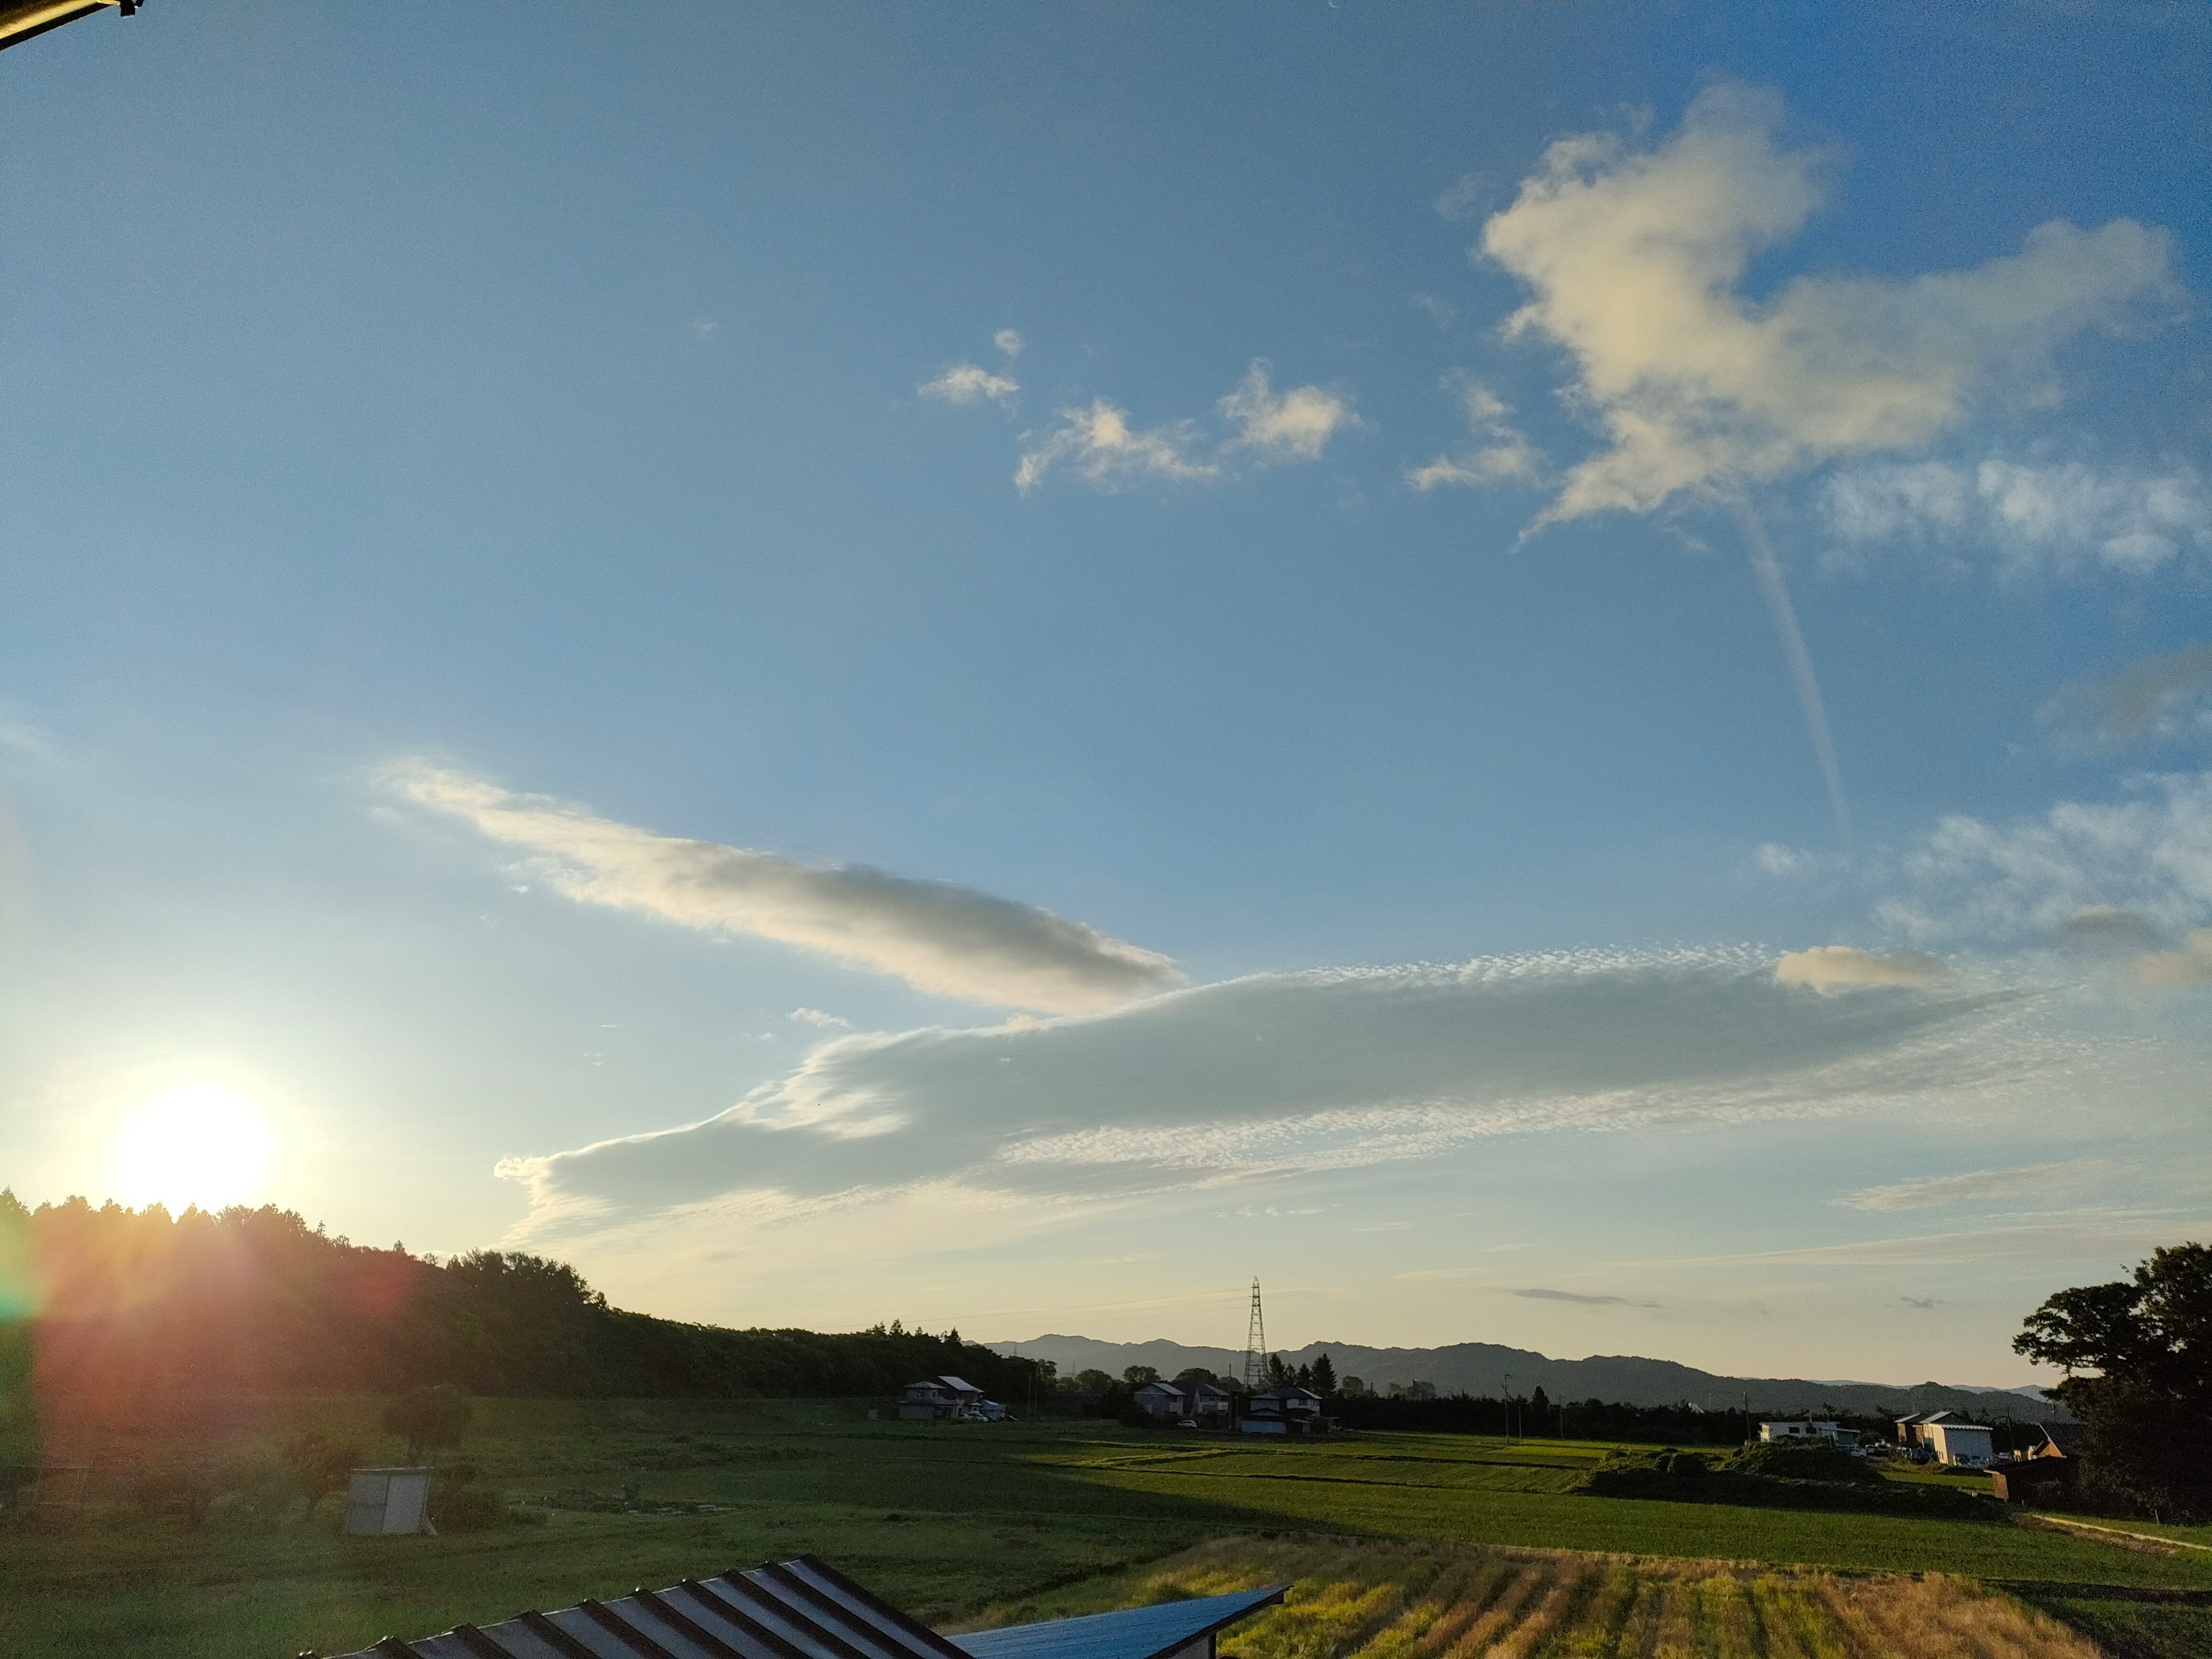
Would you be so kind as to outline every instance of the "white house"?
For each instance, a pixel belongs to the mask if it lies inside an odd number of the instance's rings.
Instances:
[[[1310,1433],[1326,1425],[1321,1415],[1322,1396],[1311,1390],[1292,1384],[1251,1397],[1239,1427],[1247,1433]]]
[[[1960,1468],[1982,1468],[1988,1465],[1993,1458],[1992,1431],[1990,1427],[1956,1420],[1930,1420],[1921,1425],[1922,1443],[1933,1449],[1939,1462]]]
[[[1762,1441],[1783,1443],[1821,1441],[1832,1444],[1855,1443],[1855,1437],[1833,1421],[1816,1420],[1813,1421],[1778,1421],[1762,1422],[1759,1426],[1759,1437]]]
[[[985,1395],[981,1389],[955,1376],[926,1378],[907,1386],[898,1413],[903,1420],[982,1420]]]
[[[1193,1378],[1190,1382],[1157,1380],[1142,1385],[1133,1391],[1134,1404],[1153,1418],[1175,1422],[1191,1421],[1201,1427],[1226,1427],[1231,1402],[1227,1391],[1212,1383]]]

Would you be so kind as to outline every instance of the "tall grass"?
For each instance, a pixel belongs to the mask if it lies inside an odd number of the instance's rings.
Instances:
[[[1814,1571],[1777,1571],[1728,1564],[1613,1559],[1520,1550],[1347,1541],[1233,1539],[1210,1543],[1128,1577],[1082,1586],[1020,1608],[1025,1619],[1288,1582],[1285,1602],[1224,1634],[1223,1659],[2099,1659],[2096,1647],[2055,1620],[1967,1580],[1942,1575],[1847,1579]]]

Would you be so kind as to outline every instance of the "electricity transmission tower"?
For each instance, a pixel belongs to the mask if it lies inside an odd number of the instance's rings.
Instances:
[[[1260,1280],[1255,1277],[1252,1283],[1247,1345],[1243,1365],[1243,1381],[1247,1392],[1258,1392],[1265,1382],[1267,1355],[1264,1328]]]

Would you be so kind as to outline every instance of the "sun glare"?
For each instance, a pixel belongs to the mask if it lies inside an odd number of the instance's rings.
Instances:
[[[274,1136],[251,1102],[229,1087],[210,1084],[176,1090],[155,1097],[133,1111],[118,1128],[114,1148],[112,1188],[118,1200],[134,1206],[159,1201],[174,1212],[193,1204],[208,1210],[248,1197],[258,1188],[274,1151]]]

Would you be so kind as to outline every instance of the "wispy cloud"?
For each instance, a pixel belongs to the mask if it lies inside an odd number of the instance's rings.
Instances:
[[[2037,817],[1994,823],[1964,815],[1947,816],[1903,856],[1893,878],[1898,889],[1877,905],[1876,920],[1896,933],[1917,940],[1972,939],[2002,942],[2061,935],[2085,914],[2125,911],[2170,938],[2212,919],[2212,771],[2142,777],[2131,781],[2130,798],[2112,802],[2061,801]]]
[[[2172,988],[2212,984],[2212,928],[2192,930],[2179,951],[2146,954],[2131,964],[2130,974],[2138,984],[2152,988]]]
[[[2102,1175],[2109,1166],[2095,1160],[2077,1160],[2007,1169],[1978,1170],[1948,1176],[1916,1177],[1852,1192],[1841,1200],[1850,1207],[1873,1212],[1900,1212],[2033,1195],[2078,1188],[2087,1180]]]
[[[1610,1294],[1592,1294],[1538,1287],[1509,1290],[1507,1294],[1523,1298],[1546,1300],[1593,1306],[1615,1306],[1655,1309],[1660,1306],[1657,1302]]]
[[[1970,471],[1940,461],[1875,464],[1843,470],[1821,483],[1818,500],[1822,520],[1843,549],[1856,555],[1884,544],[1956,551],[1982,550],[1994,556],[2001,574],[2009,579],[2063,577],[2096,569],[2142,576],[2187,551],[2212,552],[2212,490],[2195,468],[2183,462],[2160,471],[2099,470],[2081,462],[2037,465],[1990,459]]]
[[[1482,383],[1461,373],[1445,376],[1442,385],[1461,402],[1469,428],[1479,441],[1475,445],[1437,457],[1421,467],[1407,470],[1405,476],[1409,487],[1425,492],[1445,485],[1486,487],[1504,483],[1536,483],[1546,471],[1543,457],[1510,421],[1511,407]]]
[[[826,1030],[849,1030],[852,1023],[845,1018],[810,1007],[801,1006],[792,1011],[786,1018],[794,1023],[806,1024]]]
[[[1540,523],[1613,509],[1647,511],[1686,489],[1731,492],[1827,459],[1917,448],[1958,424],[1992,380],[2046,392],[2051,350],[2068,337],[2174,294],[2165,233],[2123,219],[2091,231],[2056,221],[2033,230],[2021,251],[1972,269],[1904,280],[1802,275],[1760,301],[1739,288],[1753,255],[1796,234],[1821,202],[1838,160],[1830,151],[1784,147],[1778,95],[1725,82],[1700,93],[1674,133],[1650,149],[1632,148],[1614,134],[1587,133],[1555,142],[1510,206],[1486,222],[1481,251],[1534,291],[1508,328],[1558,343],[1577,365],[1572,393],[1604,433],[1606,447],[1572,468]]]
[[[1310,384],[1278,395],[1271,388],[1269,364],[1255,360],[1237,389],[1219,400],[1218,409],[1237,429],[1224,447],[1224,453],[1247,451],[1263,465],[1318,460],[1333,435],[1360,423],[1346,398]]]
[[[1855,989],[1875,987],[1923,988],[1941,982],[1952,970],[1940,958],[1917,952],[1873,953],[1851,946],[1827,945],[1784,955],[1775,967],[1776,983],[1809,989],[1824,995],[1834,995]]]
[[[1113,489],[1141,481],[1190,482],[1221,477],[1226,462],[1246,459],[1261,467],[1318,460],[1336,434],[1362,425],[1346,396],[1310,384],[1276,393],[1265,360],[1255,361],[1237,388],[1217,402],[1217,410],[1235,429],[1218,443],[1191,420],[1140,429],[1131,425],[1127,411],[1103,398],[1060,410],[1058,422],[1041,434],[1026,434],[1015,478],[1017,488],[1026,495],[1055,469],[1064,469],[1097,488]]]
[[[1020,391],[1019,384],[1009,376],[997,374],[974,363],[963,362],[951,366],[934,379],[918,386],[918,392],[957,404],[988,399],[1010,405]]]
[[[2173,653],[2139,659],[2107,681],[2081,679],[2065,684],[2039,712],[2039,719],[2052,728],[2067,746],[2079,750],[2116,750],[2147,738],[2171,740],[2212,738],[2212,644],[2191,641]]]
[[[1018,356],[1024,349],[1024,343],[1022,336],[1012,328],[1000,329],[994,337],[994,343],[1002,355],[1011,359]]]
[[[1218,476],[1219,466],[1195,454],[1202,441],[1194,424],[1187,421],[1141,430],[1131,427],[1127,411],[1101,397],[1086,407],[1063,408],[1057,425],[1026,441],[1015,476],[1017,489],[1028,494],[1055,467],[1066,467],[1092,485],[1110,488],[1147,478],[1185,483]]]
[[[1804,996],[1773,983],[1771,958],[1755,952],[1593,953],[1255,977],[1158,996],[1112,1014],[977,1030],[854,1035],[820,1043],[792,1071],[708,1121],[504,1166],[531,1188],[538,1219],[642,1216],[746,1193],[784,1205],[861,1201],[867,1194],[933,1182],[1030,1199],[1105,1198],[1297,1170],[1350,1168],[1418,1158],[1498,1135],[1675,1126],[1861,1109],[2031,1076],[2045,1062],[2045,1045],[2014,1024],[2025,1005],[2008,996],[1960,991],[1867,1002]]]
[[[465,821],[492,839],[526,849],[546,860],[545,880],[574,899],[653,915],[688,927],[775,939],[872,971],[896,975],[927,992],[986,1005],[1067,1012],[1109,1007],[1165,989],[1181,978],[1167,958],[1038,908],[947,883],[908,878],[860,865],[808,866],[766,852],[656,835],[547,797],[519,794],[463,773],[416,763],[392,770],[392,787],[410,800]]]

